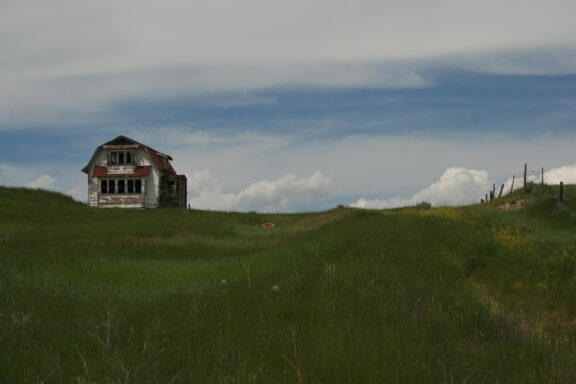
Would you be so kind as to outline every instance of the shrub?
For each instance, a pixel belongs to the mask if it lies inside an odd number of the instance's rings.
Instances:
[[[418,210],[427,210],[432,208],[432,207],[431,203],[424,201],[421,202],[415,205],[415,208]]]

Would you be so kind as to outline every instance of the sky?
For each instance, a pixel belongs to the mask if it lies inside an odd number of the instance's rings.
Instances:
[[[397,1],[387,0],[246,0],[226,3],[215,1],[83,0],[0,0],[0,185],[43,188],[66,193],[81,201],[87,201],[87,176],[80,172],[97,146],[122,134],[173,156],[175,170],[188,176],[189,202],[193,208],[225,210],[287,212],[329,209],[339,204],[368,208],[383,208],[414,204],[424,200],[438,206],[477,203],[494,184],[510,183],[512,175],[520,176],[526,162],[534,179],[544,166],[546,182],[576,182],[576,25],[574,0]]]

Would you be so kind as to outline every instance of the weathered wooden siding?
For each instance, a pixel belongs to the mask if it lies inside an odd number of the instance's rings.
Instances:
[[[100,195],[98,199],[98,207],[110,207],[133,208],[143,208],[145,199],[143,195]]]
[[[90,164],[90,170],[92,170],[94,165],[99,165],[106,166],[107,164],[107,153],[104,149],[97,154],[97,155],[92,164]]]
[[[136,154],[136,159],[138,167],[139,166],[146,166],[153,165],[153,162],[146,150],[142,148],[138,149],[138,150]]]
[[[89,178],[88,190],[89,200],[89,205],[95,207],[99,206],[98,205],[98,199],[99,191],[98,178],[92,177],[94,178]]]
[[[146,193],[146,208],[158,208],[159,190],[159,183],[161,174],[154,166],[150,175],[147,180]]]

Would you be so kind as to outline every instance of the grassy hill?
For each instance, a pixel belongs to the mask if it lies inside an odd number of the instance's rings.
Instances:
[[[475,207],[370,211],[343,208],[320,213],[282,215],[204,212],[200,211],[91,209],[64,196],[48,192],[0,187],[0,383],[267,383],[576,382],[576,247],[575,190],[567,191],[568,203],[559,203],[534,191],[527,208],[506,211],[496,206],[505,200]],[[525,200],[519,192],[507,200]],[[273,228],[262,228],[264,221],[276,224]]]

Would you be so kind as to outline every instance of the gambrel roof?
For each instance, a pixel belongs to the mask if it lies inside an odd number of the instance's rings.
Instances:
[[[168,173],[168,174],[176,177],[177,173],[172,166],[169,161],[174,159],[170,156],[125,136],[121,135],[97,147],[89,162],[81,171],[88,174],[90,165],[101,149],[107,149],[112,147],[116,149],[132,149],[143,148],[150,156],[153,160],[157,168],[161,171]]]

